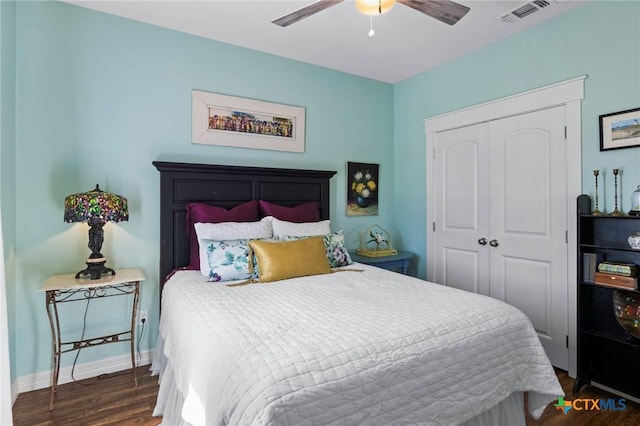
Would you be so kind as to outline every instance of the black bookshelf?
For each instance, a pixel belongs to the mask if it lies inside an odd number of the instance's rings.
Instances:
[[[640,251],[631,249],[627,241],[628,236],[640,231],[640,216],[623,216],[591,215],[592,202],[590,196],[582,194],[577,199],[578,228],[577,337],[577,375],[572,392],[577,396],[582,386],[593,381],[632,396],[640,398],[640,370],[637,366],[640,359],[640,339],[629,334],[618,322],[614,313],[613,296],[616,288],[594,284],[588,275],[588,267],[585,262],[589,255],[597,256],[599,261],[605,260],[619,262],[640,264]],[[623,290],[637,293],[637,290]]]

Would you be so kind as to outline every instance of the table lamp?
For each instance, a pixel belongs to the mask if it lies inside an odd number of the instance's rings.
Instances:
[[[65,222],[87,222],[89,226],[89,239],[88,246],[92,253],[86,261],[87,268],[77,273],[75,279],[88,277],[93,280],[100,278],[102,274],[108,274],[115,275],[115,271],[105,266],[106,259],[100,252],[104,237],[103,227],[107,221],[128,221],[128,206],[127,199],[118,195],[102,191],[97,184],[95,189],[84,193],[73,194],[66,197],[64,218]]]

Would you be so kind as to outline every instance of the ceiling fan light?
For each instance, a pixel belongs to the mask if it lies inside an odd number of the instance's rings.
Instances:
[[[356,6],[360,12],[364,14],[369,16],[376,15],[384,13],[388,11],[392,8],[395,3],[395,0],[356,0]]]

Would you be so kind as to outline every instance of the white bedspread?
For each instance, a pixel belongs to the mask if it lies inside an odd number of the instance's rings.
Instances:
[[[518,309],[494,299],[446,287],[361,264],[356,264],[345,269],[363,268],[365,272],[345,272],[237,287],[227,287],[222,283],[205,282],[198,271],[179,271],[164,287],[160,328],[162,350],[173,375],[171,379],[184,402],[182,420],[193,425],[372,425],[406,424],[451,425],[463,422],[491,408],[516,392],[529,391],[529,410],[536,419],[548,403],[563,395],[563,391],[528,319]],[[158,404],[154,414],[161,414],[168,408]]]

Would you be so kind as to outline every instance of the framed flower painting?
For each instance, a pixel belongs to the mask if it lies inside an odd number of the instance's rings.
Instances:
[[[346,216],[359,216],[378,215],[379,172],[379,164],[347,162],[347,185],[346,192],[347,196],[346,211]]]

